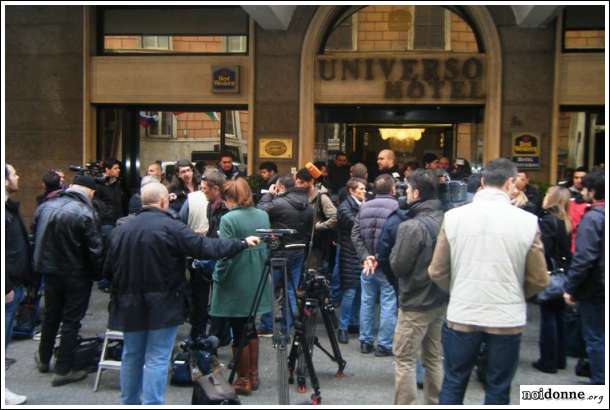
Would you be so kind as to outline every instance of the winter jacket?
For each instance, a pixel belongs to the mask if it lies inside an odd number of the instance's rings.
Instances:
[[[187,198],[179,212],[179,219],[189,227],[198,233],[207,233],[209,226],[207,216],[208,200],[202,191],[196,191],[189,194]]]
[[[210,315],[224,317],[248,317],[260,280],[263,274],[268,254],[267,245],[263,243],[255,247],[250,248],[233,257],[219,260],[216,264],[213,276],[213,284],[211,298]],[[242,208],[237,207],[229,211],[221,220],[219,238],[241,238],[256,234],[256,229],[270,229],[270,223],[267,213],[254,207]],[[258,309],[255,313],[262,314],[272,310],[272,296],[271,283],[267,279]]]
[[[570,245],[570,236],[567,231],[564,221],[551,213],[547,210],[543,210],[539,222],[539,226],[541,234],[541,239],[544,245],[545,257],[548,269],[550,270],[562,268],[567,269],[571,258]]]
[[[308,200],[307,190],[303,188],[292,188],[275,197],[270,194],[263,195],[257,207],[268,212],[272,229],[294,229],[298,232],[296,235],[286,236],[285,244],[303,244],[308,245],[310,240],[313,223],[313,209]]]
[[[338,209],[338,243],[340,247],[339,264],[339,268],[341,284],[341,289],[360,288],[360,276],[362,269],[356,250],[351,239],[351,232],[356,218],[360,210],[360,206],[352,196],[348,196],[340,205]]]
[[[590,204],[583,201],[581,195],[581,200],[576,199],[572,198],[569,203],[568,212],[570,218],[572,223],[571,242],[571,251],[573,254],[575,250],[576,240],[576,234],[579,225],[586,211],[590,208]],[[579,195],[578,191],[576,191]]]
[[[27,232],[19,211],[19,203],[8,199],[5,203],[5,268],[6,292],[22,285],[31,283],[33,279],[32,260],[32,252]]]
[[[41,195],[36,198],[37,204],[38,205],[40,205],[45,202],[51,199],[58,197],[60,193],[64,192],[65,188],[61,188],[61,189],[54,190],[52,191],[48,191]]]
[[[510,204],[509,196],[499,189],[487,188],[477,192],[472,203],[446,212],[429,271],[431,277],[441,288],[450,291],[447,319],[451,324],[488,329],[511,329],[511,333],[520,333],[526,322],[526,299],[548,286],[549,279],[536,217]]]
[[[409,210],[398,209],[390,215],[383,227],[382,232],[377,245],[377,251],[376,258],[382,271],[383,271],[387,278],[394,288],[396,294],[399,295],[398,282],[391,268],[390,261],[390,254],[395,244],[398,230],[400,224],[409,218]]]
[[[399,225],[395,243],[390,253],[390,263],[392,270],[398,281],[399,295],[399,306],[404,311],[423,311],[435,308],[448,303],[448,294],[439,288],[430,278],[428,274],[428,268],[432,258],[437,237],[443,218],[442,204],[439,200],[433,199],[413,204],[409,210],[409,218]]]
[[[221,199],[218,201],[213,203],[208,201],[207,214],[208,226],[208,230],[206,236],[209,238],[218,238],[219,231],[221,219],[229,210]]]
[[[246,175],[242,172],[241,172],[237,166],[233,165],[232,169],[228,171],[224,171],[220,165],[221,164],[217,164],[217,169],[224,174],[227,180],[233,180],[239,177],[244,177],[244,179]]]
[[[599,201],[590,208],[580,222],[576,236],[576,249],[573,255],[568,273],[569,280],[565,288],[566,293],[572,295],[576,301],[585,301],[591,303],[603,303],[605,299],[605,201]]]
[[[97,185],[93,201],[97,210],[101,225],[115,225],[118,218],[124,216],[123,203],[123,192],[119,180],[117,179],[111,182],[107,177],[105,182]]]
[[[362,262],[369,255],[376,255],[378,241],[385,223],[390,215],[398,209],[398,202],[392,195],[377,195],[375,199],[364,203],[361,207],[360,212],[352,230],[352,240],[359,257],[359,262]]]
[[[131,220],[115,228],[109,238],[109,247],[104,265],[104,275],[112,279],[111,298],[108,328],[124,331],[139,331],[159,329],[179,325],[184,322],[186,302],[185,289],[187,285],[185,274],[185,261],[187,256],[216,259],[232,256],[248,246],[241,238],[228,240],[210,239],[196,234],[184,224],[166,211],[148,207],[143,209]]]
[[[103,262],[103,244],[97,216],[88,198],[85,194],[73,189],[68,189],[53,200],[44,203],[35,211],[33,226],[33,232],[35,236],[34,257],[34,271],[50,275],[73,276],[85,277],[94,280],[99,279]]]
[[[542,207],[542,201],[543,199],[538,189],[533,186],[528,184],[525,189],[524,193],[528,199],[529,204],[530,202],[531,211],[528,209],[524,209],[536,214],[540,214]]]

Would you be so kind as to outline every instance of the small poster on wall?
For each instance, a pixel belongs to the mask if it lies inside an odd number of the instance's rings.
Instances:
[[[240,93],[239,84],[239,66],[212,66],[212,93]]]
[[[293,155],[293,145],[292,138],[259,138],[259,158],[284,159],[292,159]]]
[[[533,133],[527,132],[513,133],[512,156],[512,160],[519,169],[533,169],[540,168],[540,137]]]

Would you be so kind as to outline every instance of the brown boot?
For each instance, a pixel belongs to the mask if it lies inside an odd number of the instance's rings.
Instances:
[[[250,360],[250,350],[248,344],[242,349],[239,360],[239,363],[235,363],[235,366],[237,366],[237,377],[233,384],[234,389],[238,395],[250,395],[252,390],[249,376]]]
[[[248,345],[250,356],[250,361],[249,376],[252,390],[258,390],[259,386],[258,365],[259,340],[258,338],[256,339],[251,339]]]

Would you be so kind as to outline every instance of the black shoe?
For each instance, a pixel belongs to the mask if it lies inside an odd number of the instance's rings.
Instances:
[[[591,374],[589,361],[586,359],[579,359],[575,367],[575,374],[580,377],[583,377],[590,378]]]
[[[393,354],[391,350],[383,347],[382,346],[378,346],[376,350],[374,355],[377,357],[388,357],[393,356]]]
[[[346,330],[339,329],[338,332],[338,342],[342,344],[348,344],[349,338],[348,340],[348,335]]]
[[[371,344],[363,342],[361,342],[361,353],[366,354],[373,352],[374,348],[375,347]]]
[[[557,373],[557,370],[549,369],[543,366],[540,362],[541,361],[537,361],[532,363],[532,366],[536,369],[544,373],[553,374]]]
[[[416,383],[417,387],[418,388],[416,389],[423,390],[424,386],[423,383]]]
[[[359,326],[353,325],[349,325],[347,331],[348,334],[359,334]]]
[[[52,379],[51,384],[54,387],[56,387],[75,382],[85,379],[88,375],[87,371],[83,370],[79,370],[77,371],[73,370],[68,373],[64,375],[55,374]]]
[[[39,352],[36,352],[34,357],[37,368],[40,373],[48,373],[50,369],[49,363],[42,363],[41,359],[40,358]]]

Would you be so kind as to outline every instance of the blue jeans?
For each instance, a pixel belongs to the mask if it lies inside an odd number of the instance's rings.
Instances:
[[[287,322],[289,330],[293,324],[293,316],[297,315],[297,310],[296,295],[295,291],[299,286],[304,259],[304,251],[291,251],[287,256],[288,282],[288,296],[291,312],[287,316],[284,310],[284,305],[282,302],[282,317],[283,319],[281,328],[285,334],[286,332],[285,326]],[[260,330],[268,331],[272,331],[273,321],[272,313],[270,312],[262,315],[261,320]],[[283,272],[280,270],[273,270],[273,284],[274,288],[283,283]]]
[[[579,310],[581,317],[583,338],[585,342],[587,355],[588,355],[591,369],[591,373],[590,384],[601,385],[605,384],[605,327],[604,316],[605,308],[604,303],[597,303],[579,302]]]
[[[336,306],[341,300],[341,285],[339,263],[340,265],[340,247],[338,244],[336,247],[336,252],[335,261],[332,273],[330,279],[331,302]]]
[[[157,330],[128,332],[124,332],[124,341],[120,374],[121,394],[122,405],[137,405],[164,404],[164,398],[167,382],[168,368],[177,332],[177,326]]]
[[[518,366],[521,334],[513,335],[497,335],[480,332],[461,332],[449,329],[445,323],[442,330],[442,340],[444,355],[444,377],[439,399],[439,405],[463,405],[463,400],[469,379],[481,349],[481,344],[486,342],[488,354],[487,369],[485,389],[485,405],[493,404],[506,405],[510,403],[510,391],[511,383]]]
[[[339,329],[346,331],[350,325],[354,326],[358,326],[359,324],[360,298],[358,294],[359,289],[352,288],[343,290],[341,299]]]
[[[12,338],[12,333],[14,325],[14,321],[17,310],[24,296],[24,288],[20,286],[14,289],[14,297],[12,302],[5,305],[5,349]]]
[[[394,289],[391,285],[385,278],[381,279],[376,274],[371,276],[361,276],[361,288],[360,333],[360,341],[363,343],[373,344],[375,338],[373,334],[374,319],[377,295],[380,294],[380,315],[378,337],[377,345],[389,350],[392,350],[392,345],[396,321],[397,309],[397,302]]]

